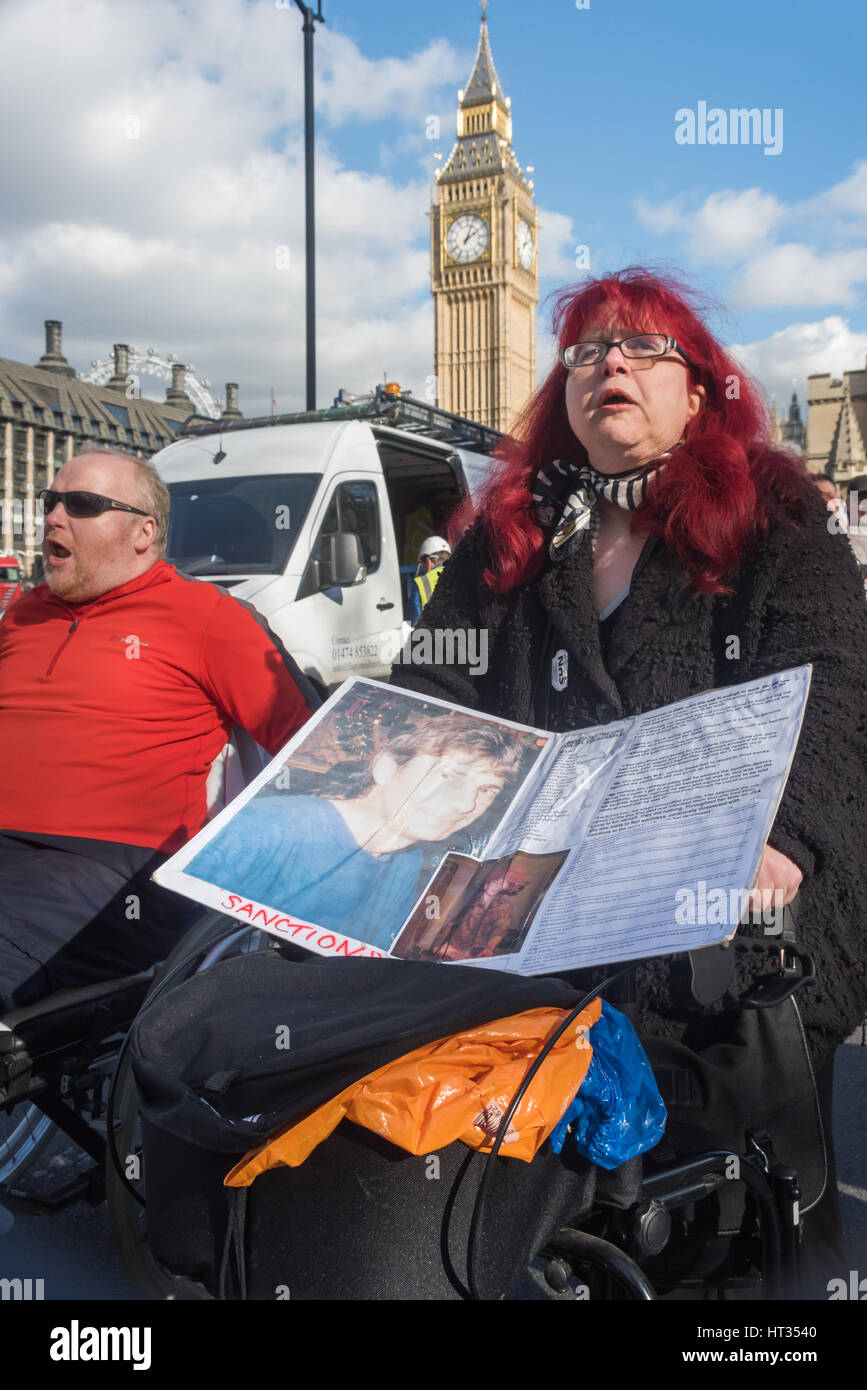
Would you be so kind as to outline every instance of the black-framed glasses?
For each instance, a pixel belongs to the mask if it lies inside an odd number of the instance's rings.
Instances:
[[[689,366],[693,365],[675,338],[668,335],[650,333],[633,336],[614,342],[587,341],[568,346],[560,351],[559,356],[562,365],[568,369],[597,365],[604,361],[611,348],[617,346],[625,357],[649,363],[672,350],[677,351]]]
[[[59,503],[63,504],[69,516],[78,519],[95,517],[110,509],[121,510],[148,517],[152,514],[130,505],[92,492],[79,490],[59,491],[52,489],[43,489],[39,495],[44,507],[46,514],[53,510]]]

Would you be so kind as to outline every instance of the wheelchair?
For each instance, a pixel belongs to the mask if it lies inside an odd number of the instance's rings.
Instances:
[[[59,994],[0,1018],[0,1108],[12,1114],[13,1128],[0,1145],[0,1202],[21,1200],[49,1211],[80,1198],[95,1203],[107,1197],[110,1226],[123,1262],[145,1297],[194,1301],[245,1295],[243,1283],[234,1291],[168,1267],[154,1252],[148,1237],[147,1179],[141,1170],[142,1136],[138,1100],[127,1044],[129,1029],[139,1009],[167,989],[217,961],[251,950],[274,950],[301,958],[300,949],[214,913],[208,913],[155,971]],[[471,1269],[473,1250],[468,1248],[466,1270],[449,1272],[447,1291],[381,1295],[465,1298],[537,1297],[648,1301],[659,1298],[798,1297],[799,1176],[775,1155],[772,1136],[749,1132],[742,1147],[716,1148],[658,1163],[649,1154],[625,1204],[585,1203],[527,1252],[533,1286],[524,1270],[515,1291],[485,1289]],[[684,1249],[705,1250],[714,1243],[702,1216],[729,1179],[734,1164],[746,1194],[745,1234],[717,1262],[680,1259]],[[27,1191],[22,1182],[57,1125],[93,1159],[91,1169],[52,1193]],[[369,1141],[347,1121],[322,1147],[325,1163],[345,1164]],[[344,1282],[339,1258],[326,1277],[326,1297],[369,1298],[354,1277]],[[487,1160],[455,1144],[476,1174],[476,1205],[468,1211],[471,1244]],[[496,1158],[491,1168],[534,1167]],[[775,994],[784,997],[787,986],[782,978]],[[811,978],[806,966],[797,983]],[[445,1207],[457,1205],[453,1191]]]
[[[155,979],[156,966],[133,975],[56,992],[32,1005],[19,1007],[0,1017],[0,1195],[23,1200],[33,1209],[52,1210],[84,1197],[96,1204],[105,1199],[105,1113],[114,1067],[124,1038]],[[228,740],[211,765],[205,790],[209,819],[215,816],[265,768],[270,757],[239,725],[232,725]],[[26,1176],[60,1130],[93,1160],[90,1168],[64,1185],[47,1189],[21,1188]],[[2,1125],[4,1111],[15,1123]]]
[[[52,1211],[82,1197],[97,1203],[104,1200],[105,1135],[104,1118],[108,1087],[122,1040],[153,982],[153,969],[122,978],[58,992],[34,1004],[17,1008],[0,1017],[0,1108],[12,1121],[0,1139],[0,1196],[22,1197],[34,1208]],[[21,1182],[59,1130],[93,1159],[91,1167],[60,1188],[24,1191]]]

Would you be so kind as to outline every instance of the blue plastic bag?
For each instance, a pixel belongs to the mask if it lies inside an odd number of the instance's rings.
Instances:
[[[664,1134],[667,1113],[646,1055],[634,1029],[626,1017],[603,1000],[601,1016],[587,1035],[594,1051],[590,1066],[577,1095],[550,1136],[553,1152],[560,1153],[568,1137],[580,1154],[602,1168],[612,1169],[655,1146]]]

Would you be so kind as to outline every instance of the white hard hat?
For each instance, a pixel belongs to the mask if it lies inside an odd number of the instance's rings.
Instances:
[[[421,560],[427,557],[443,552],[451,554],[451,548],[447,540],[439,536],[430,536],[422,544],[419,550],[418,559]]]

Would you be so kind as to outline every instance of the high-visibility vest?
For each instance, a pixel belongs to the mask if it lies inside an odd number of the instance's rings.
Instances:
[[[444,567],[443,563],[427,573],[415,576],[414,579],[419,591],[422,609],[432,596]]]

